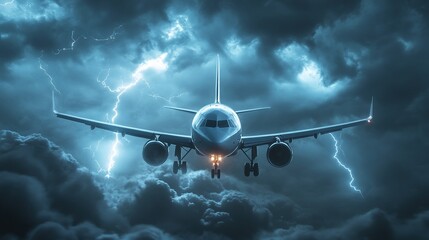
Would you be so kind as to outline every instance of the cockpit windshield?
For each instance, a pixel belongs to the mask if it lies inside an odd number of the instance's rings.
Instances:
[[[224,128],[229,127],[228,122],[227,120],[222,120],[218,121],[218,124],[217,124],[219,128]]]
[[[206,124],[205,126],[208,127],[214,127],[212,128],[216,127],[216,121],[214,120],[208,120],[207,119]]]
[[[208,127],[213,128],[217,127],[222,128],[235,127],[235,125],[232,120],[218,120],[220,121],[206,119],[206,120],[201,123],[201,126],[204,127]]]

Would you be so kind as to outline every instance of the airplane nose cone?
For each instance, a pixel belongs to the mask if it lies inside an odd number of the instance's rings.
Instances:
[[[205,134],[206,139],[212,143],[216,145],[219,145],[223,143],[227,137],[223,134],[219,133],[221,132],[210,131]]]

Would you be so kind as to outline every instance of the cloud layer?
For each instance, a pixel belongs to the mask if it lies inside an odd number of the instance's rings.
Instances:
[[[0,131],[0,173],[1,213],[1,226],[0,233],[6,238],[55,239],[143,239],[184,239],[205,237],[219,239],[249,239],[254,238],[287,239],[379,239],[424,238],[428,232],[426,224],[429,217],[429,212],[423,212],[404,222],[380,209],[373,209],[352,218],[337,227],[324,227],[312,225],[307,211],[286,197],[270,191],[256,193],[234,178],[226,177],[223,182],[213,182],[204,172],[198,171],[181,178],[160,171],[149,176],[136,176],[133,180],[113,179],[100,181],[97,177],[80,166],[72,156],[65,153],[58,146],[39,135],[22,136],[12,131]],[[123,196],[116,207],[109,206],[108,200],[117,194],[102,189],[113,187],[107,184],[115,185],[114,191],[119,185],[128,186],[128,195]]]

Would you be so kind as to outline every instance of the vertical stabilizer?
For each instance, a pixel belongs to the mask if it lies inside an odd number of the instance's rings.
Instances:
[[[215,93],[215,103],[220,103],[220,62],[219,53],[217,56],[216,74],[216,78]]]

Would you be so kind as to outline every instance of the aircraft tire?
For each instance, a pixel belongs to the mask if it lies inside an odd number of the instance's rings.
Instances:
[[[180,168],[181,168],[181,170],[182,174],[186,174],[187,172],[187,165],[186,161],[183,161]]]
[[[217,175],[216,173],[218,180],[220,177],[220,173],[221,173],[220,169],[217,169]]]
[[[259,174],[259,167],[258,163],[255,163],[253,167],[253,174],[256,178]]]
[[[173,173],[176,174],[178,173],[179,167],[178,161],[174,161],[173,166]]]
[[[250,174],[250,167],[251,169],[250,163],[246,163],[244,167],[244,174],[247,178]]]
[[[215,174],[215,170],[213,169],[211,169],[211,177],[214,178]]]

